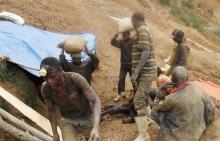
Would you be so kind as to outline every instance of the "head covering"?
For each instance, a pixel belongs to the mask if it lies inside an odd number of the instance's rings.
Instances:
[[[172,73],[172,79],[171,77],[172,82],[178,84],[176,85],[180,85],[180,84],[188,81],[188,73],[186,69],[182,66],[179,66],[175,68]]]
[[[144,14],[142,12],[138,11],[134,13],[133,12],[132,19],[135,19],[139,21],[144,21],[145,19]]]
[[[58,70],[62,69],[61,65],[58,59],[57,59],[53,57],[45,57],[47,58],[43,59],[40,65],[40,76],[45,77],[48,73],[52,73],[56,71],[57,70]]]
[[[174,38],[179,30],[180,29],[174,29],[172,32],[172,38]]]
[[[174,29],[176,30],[173,30],[172,34],[173,38],[178,37],[179,38],[183,38],[184,34],[184,32],[183,31],[179,29]]]

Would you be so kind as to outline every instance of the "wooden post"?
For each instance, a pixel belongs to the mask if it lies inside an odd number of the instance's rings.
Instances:
[[[29,135],[23,131],[22,131],[11,125],[3,121],[1,117],[0,118],[0,128],[5,131],[7,132],[16,138],[22,141],[43,141],[41,140],[36,138],[30,135]]]
[[[37,137],[38,138],[42,140],[48,141],[52,141],[53,140],[52,137],[51,137],[40,131],[36,129],[22,121],[18,119],[12,115],[5,111],[1,108],[0,109],[0,116],[4,118],[5,119],[6,119],[14,124],[20,128],[24,130],[26,130],[32,134],[32,135]],[[27,133],[26,133],[27,135],[29,134]]]
[[[8,102],[15,108],[19,111],[25,116],[41,127],[43,129],[52,136],[53,134],[51,126],[49,120],[34,110],[30,107],[28,106],[18,99],[13,95],[4,89],[0,86],[0,96]],[[63,141],[62,137],[62,133],[60,128],[57,125],[57,129],[60,139],[60,141]]]

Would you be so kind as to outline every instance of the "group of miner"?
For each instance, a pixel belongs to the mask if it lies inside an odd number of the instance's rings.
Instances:
[[[123,105],[110,107],[107,113],[118,113],[121,109],[129,113],[126,119],[123,119],[124,123],[130,123],[135,122],[138,130],[138,134],[134,141],[150,141],[150,137],[148,133],[148,126],[153,123],[159,124],[159,129],[156,141],[198,141],[208,126],[214,119],[215,109],[215,105],[206,93],[198,86],[188,80],[187,64],[187,60],[190,50],[185,39],[183,30],[178,29],[174,29],[171,35],[174,42],[169,58],[165,61],[171,66],[165,71],[156,65],[154,47],[151,34],[148,27],[145,22],[145,17],[143,13],[138,11],[133,13],[130,19],[134,29],[134,35],[131,30],[123,32],[120,39],[118,33],[113,36],[110,42],[112,46],[119,48],[121,53],[120,64],[119,79],[117,88],[118,94],[114,99],[115,102],[127,97],[125,89],[125,82],[127,73],[129,73],[130,78],[133,89],[133,94],[129,99],[129,103]],[[92,80],[92,74],[98,67],[100,61],[96,53],[92,53],[86,48],[76,53],[69,53],[73,62],[69,62],[66,58],[63,43],[61,43],[57,46],[62,49],[59,58],[47,57],[43,59],[40,65],[40,73],[45,82],[42,85],[41,92],[48,108],[48,116],[53,133],[53,141],[61,141],[57,129],[58,124],[57,119],[57,111],[59,111],[61,116],[59,125],[61,129],[63,141],[78,141],[81,134],[86,140],[93,141],[98,141],[102,140],[100,133],[100,124],[102,112],[100,99],[94,90],[91,86]],[[87,54],[88,58],[86,62],[82,62],[81,53]],[[152,88],[153,82],[156,82],[158,88]]]

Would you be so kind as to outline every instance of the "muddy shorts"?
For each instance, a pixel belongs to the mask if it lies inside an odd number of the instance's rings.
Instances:
[[[79,119],[74,120],[65,118],[61,118],[61,127],[60,125],[62,133],[63,141],[78,141],[79,139],[79,135],[83,135],[86,139],[87,140],[89,139],[91,130],[92,130],[93,126],[93,116],[91,116],[88,118],[83,120]]]

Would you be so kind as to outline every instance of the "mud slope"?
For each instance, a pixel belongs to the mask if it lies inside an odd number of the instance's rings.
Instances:
[[[190,28],[178,23],[174,19],[168,12],[166,7],[164,7],[157,3],[150,0],[146,3],[147,0],[40,0],[36,1],[32,0],[0,0],[0,11],[5,10],[16,13],[24,18],[27,24],[35,26],[45,30],[56,32],[75,34],[81,32],[93,32],[97,37],[97,53],[101,60],[100,68],[94,74],[93,86],[98,95],[100,96],[103,106],[113,102],[113,98],[116,94],[115,87],[117,82],[119,67],[119,50],[114,48],[110,44],[110,40],[116,31],[116,24],[107,16],[110,15],[120,17],[130,17],[133,12],[137,10],[140,10],[144,12],[146,16],[146,20],[153,36],[156,58],[158,65],[163,66],[163,59],[166,58],[169,52],[169,48],[172,44],[170,37],[171,31],[176,28],[181,28],[186,32],[186,36],[216,52],[213,53],[209,53],[192,46],[192,53],[191,53],[189,69],[190,69],[191,79],[196,79],[200,78],[212,80],[218,82],[220,78],[220,55],[218,46],[220,43],[214,43],[206,38],[194,29]],[[125,125],[121,124],[121,118],[118,116],[111,119],[109,118],[105,119],[101,124],[102,141],[132,141],[135,137],[137,133],[135,124]],[[152,125],[149,131],[153,141],[155,140],[157,129],[157,125]],[[206,133],[205,138],[213,137],[215,133],[215,130],[220,128],[219,127],[210,127],[210,131]],[[7,138],[1,132],[0,141]],[[7,140],[12,140],[8,135]],[[219,116],[219,108],[217,114],[218,118]],[[206,56],[208,56],[204,59],[200,59]],[[6,83],[5,87],[7,87],[7,82],[3,82]],[[213,132],[213,136],[209,134]]]

